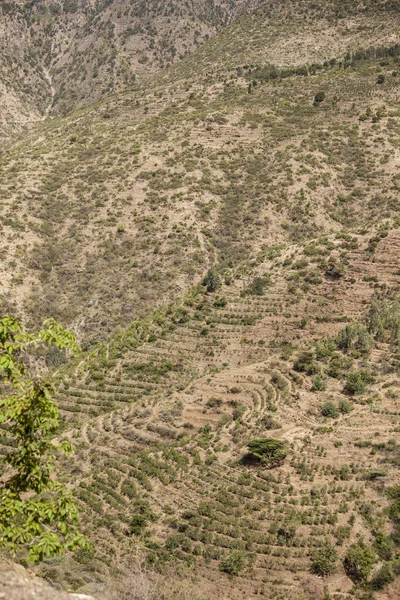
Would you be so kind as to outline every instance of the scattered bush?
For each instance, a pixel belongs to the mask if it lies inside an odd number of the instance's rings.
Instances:
[[[338,334],[337,341],[337,346],[344,351],[354,350],[355,349],[362,353],[367,353],[374,345],[374,341],[373,337],[364,326],[358,325],[348,325]]]
[[[221,407],[223,403],[223,399],[221,398],[215,397],[211,397],[207,402],[207,406],[210,408],[217,408]]]
[[[240,551],[236,550],[232,550],[229,555],[220,562],[220,571],[224,572],[232,576],[237,576],[244,569],[246,562],[246,554]]]
[[[312,572],[318,575],[323,576],[327,576],[334,573],[336,569],[336,564],[338,555],[335,549],[330,542],[326,542],[322,547],[316,549],[312,554],[312,559],[311,568]]]
[[[337,345],[334,339],[329,337],[321,339],[317,342],[315,347],[317,360],[325,360],[331,357],[337,348]]]
[[[326,98],[326,93],[323,91],[321,91],[317,93],[314,98],[314,105],[316,106],[322,103]]]
[[[331,260],[328,264],[325,274],[328,277],[333,279],[337,279],[341,278],[344,274],[344,266],[342,263]]]
[[[317,374],[320,370],[320,367],[316,361],[313,352],[307,351],[303,351],[305,352],[300,353],[297,359],[294,364],[294,369],[300,372],[304,372],[309,375]]]
[[[340,415],[339,414],[337,407],[331,402],[327,401],[328,402],[325,402],[321,410],[321,412],[322,416],[330,418],[336,418]]]
[[[263,277],[255,277],[245,292],[245,294],[261,296],[264,295],[265,288],[270,282],[269,278]]]
[[[339,410],[342,414],[347,414],[352,411],[354,407],[352,403],[345,399],[341,399],[339,402],[338,406]]]
[[[220,287],[221,283],[219,275],[213,270],[210,269],[206,275],[203,280],[202,285],[205,286],[208,293],[212,293],[216,292],[219,287]]]
[[[325,391],[326,387],[326,382],[324,378],[321,375],[317,374],[313,381],[312,388],[313,391]]]
[[[247,444],[250,454],[264,464],[268,464],[270,466],[275,466],[281,464],[288,454],[287,444],[283,441],[272,438],[259,438],[251,441]]]
[[[367,386],[374,381],[374,379],[370,372],[365,370],[361,370],[359,371],[353,371],[348,374],[345,387],[346,392],[350,393],[352,395],[359,395],[363,394],[366,390]]]
[[[280,429],[282,426],[278,421],[274,420],[272,416],[268,415],[265,415],[262,420],[262,424],[265,428],[267,430]]]
[[[376,535],[374,543],[374,547],[379,557],[383,560],[388,561],[392,559],[395,546],[393,540],[382,532],[380,532]]]
[[[338,353],[334,353],[330,361],[328,366],[327,373],[330,377],[335,378],[341,378],[345,372],[350,369],[354,361],[351,357],[344,356]]]
[[[362,539],[360,541],[351,545],[346,554],[343,563],[344,568],[349,578],[356,583],[365,583],[369,577],[376,559],[375,553],[371,547],[366,544]]]

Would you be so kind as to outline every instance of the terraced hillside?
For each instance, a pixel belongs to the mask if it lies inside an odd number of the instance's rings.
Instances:
[[[391,532],[386,489],[398,485],[398,354],[384,310],[397,315],[399,301],[391,290],[398,289],[398,253],[400,230],[390,223],[372,253],[369,235],[321,237],[312,242],[274,251],[233,271],[219,272],[221,285],[213,294],[200,285],[175,303],[131,327],[91,353],[76,371],[72,364],[57,396],[68,434],[79,447],[73,466],[69,466],[96,554],[60,565],[44,564],[42,574],[89,593],[106,589],[109,569],[129,562],[133,548],[141,547],[149,562],[163,573],[162,586],[170,586],[169,568],[181,570],[179,587],[192,597],[215,598],[319,598],[325,586],[335,598],[350,598],[352,583],[340,565],[347,548],[361,536],[377,551],[375,574],[387,558],[379,544]],[[290,454],[282,466],[267,470],[245,461],[247,440],[267,435],[287,442]],[[323,583],[312,571],[314,551],[322,552],[327,542],[332,543],[339,557],[336,569]],[[350,388],[354,373],[370,374],[364,389]],[[339,255],[345,268],[338,277],[332,276],[331,261]],[[398,590],[394,583],[379,598],[395,598]],[[123,581],[123,569],[115,581]]]
[[[76,332],[84,353],[74,362],[52,348],[43,358],[59,384],[57,398],[63,421],[62,433],[77,445],[76,456],[63,463],[66,478],[80,502],[83,525],[95,549],[44,562],[37,572],[59,586],[109,600],[238,600],[265,597],[272,600],[395,600],[399,594],[399,315],[400,59],[398,2],[268,2],[226,27],[229,21],[259,3],[97,3],[63,2],[30,4],[30,33],[42,57],[56,56],[54,64],[30,65],[43,101],[39,108],[22,108],[41,121],[11,132],[0,150],[1,310],[15,313],[32,327],[51,315]],[[153,50],[152,58],[138,64],[161,68],[162,31],[170,44],[172,25],[179,34],[182,55],[222,27],[222,32],[171,68],[132,82],[120,62]],[[287,456],[281,460],[260,463],[248,442],[272,437]],[[1,5],[17,23],[26,22],[26,4],[20,1],[17,14],[12,3]],[[123,34],[130,18],[148,25],[137,33]],[[6,427],[1,426],[0,450],[11,446]],[[365,571],[356,571],[353,559],[362,553]],[[103,88],[92,87],[94,66]],[[61,113],[82,102],[82,107],[61,117]],[[174,58],[168,46],[164,66]],[[194,19],[201,33],[193,38]],[[110,93],[130,83],[122,93]]]

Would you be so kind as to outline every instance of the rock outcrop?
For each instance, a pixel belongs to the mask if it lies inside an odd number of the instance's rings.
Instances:
[[[37,577],[32,578],[21,569],[21,571],[5,571],[0,574],[0,600],[95,600],[91,597],[83,594],[69,594],[55,589],[43,580]]]

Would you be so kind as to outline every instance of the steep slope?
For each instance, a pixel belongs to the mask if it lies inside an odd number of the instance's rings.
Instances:
[[[94,600],[93,598],[82,594],[67,594],[61,591],[57,591],[52,587],[37,578],[31,579],[26,575],[19,574],[11,571],[7,572],[0,573],[0,594],[8,600],[35,600],[39,598],[42,600]]]
[[[133,3],[128,0],[107,0],[97,1],[69,0],[65,2],[49,0],[31,1],[16,0],[2,3],[0,17],[0,35],[3,42],[0,60],[2,94],[6,102],[0,114],[3,127],[11,122],[30,121],[51,114],[64,114],[99,98],[105,94],[121,90],[154,72],[179,61],[240,16],[250,12],[249,18],[230,28],[213,44],[209,44],[188,68],[197,70],[199,61],[205,70],[213,70],[220,64],[225,70],[227,65],[238,66],[237,57],[246,58],[247,62],[266,61],[281,65],[301,65],[307,62],[319,62],[336,57],[365,44],[386,44],[396,39],[396,12],[399,8],[396,0],[362,1],[346,3],[337,0],[329,3],[288,0],[277,2],[273,0],[223,0],[193,0],[189,2],[149,0]],[[262,8],[251,16],[259,4]]]
[[[235,69],[244,65],[270,64],[281,67],[288,67],[318,64],[341,57],[347,53],[364,48],[390,45],[398,41],[397,23],[400,6],[397,1],[377,0],[368,0],[344,2],[340,0],[310,2],[306,0],[286,0],[280,1],[270,0],[265,2],[255,11],[228,27],[196,53],[192,60],[188,59],[178,73],[190,73],[193,68],[206,72],[225,71],[229,68]]]
[[[396,2],[270,2],[250,16],[243,17],[173,67],[62,117],[49,118],[14,135],[1,147],[0,166],[2,274],[0,292],[4,310],[14,310],[32,325],[52,315],[75,330],[86,353],[57,372],[64,433],[77,444],[76,457],[65,462],[66,476],[80,501],[84,524],[95,551],[44,562],[39,573],[62,586],[98,597],[230,600],[265,598],[277,600],[364,599],[376,589],[379,600],[398,598],[399,382],[399,305],[400,28]],[[370,589],[355,588],[343,561],[349,546],[362,538],[375,553]],[[272,437],[286,443],[288,457],[270,469],[246,457],[248,441],[260,437]],[[68,3],[70,15],[61,14],[53,39],[63,47],[67,22],[85,27],[80,4]],[[323,580],[313,568],[315,557],[325,553],[327,541],[338,555],[335,570]],[[55,93],[47,109],[55,115],[64,98],[57,95],[62,76],[61,63],[45,71]],[[56,26],[44,3],[35,3],[40,12],[31,27]],[[45,363],[58,369],[66,357],[50,350]],[[112,3],[99,13],[102,24],[114,13]],[[221,12],[215,8],[201,20],[209,26]],[[166,5],[147,3],[163,19]],[[301,32],[314,41],[297,49]],[[93,90],[90,84],[78,101],[86,102]],[[6,428],[2,428],[1,446],[10,444]],[[77,73],[68,82],[72,91]]]
[[[240,15],[253,9],[261,0],[247,2],[204,0],[193,0],[189,2],[149,0],[133,3],[128,0],[97,1],[75,0],[64,1],[42,0],[38,2],[16,0],[2,3],[0,10],[0,35],[2,50],[0,58],[0,78],[1,92],[5,99],[5,105],[0,114],[2,123],[36,120],[42,115],[66,113],[72,109],[95,100],[105,93],[118,91],[133,83],[136,78],[166,67],[191,52],[228,23]]]
[[[379,542],[381,533],[393,532],[385,489],[399,485],[398,406],[398,355],[383,330],[363,346],[346,346],[344,334],[372,321],[371,314],[382,314],[391,288],[399,288],[398,264],[400,229],[389,227],[372,254],[368,235],[332,236],[274,251],[234,270],[221,271],[221,285],[215,294],[195,289],[169,307],[138,322],[81,361],[76,372],[71,367],[57,398],[78,451],[74,464],[64,464],[70,470],[95,549],[95,556],[69,558],[63,565],[43,565],[46,576],[87,593],[109,588],[109,570],[119,586],[124,570],[135,563],[131,549],[145,553],[150,564],[166,575],[161,581],[153,576],[154,590],[161,589],[167,598],[254,599],[260,595],[282,599],[323,597],[323,587],[347,600],[352,586],[340,563],[324,583],[310,571],[312,554],[330,540],[342,560],[349,546],[361,536],[379,551],[374,574],[382,564]],[[279,468],[265,469],[244,460],[247,440],[268,435],[288,443],[289,458]],[[347,388],[351,374],[360,370],[374,377],[365,390],[350,394]],[[327,257],[340,255],[345,267],[340,276],[332,277],[326,269]],[[394,584],[380,598],[394,599],[398,589]],[[327,403],[334,406],[336,415],[323,415]],[[311,359],[305,364],[304,351],[315,349]],[[263,292],[254,282],[266,278]],[[322,375],[323,386],[316,385],[316,373]],[[170,568],[176,572],[173,585],[170,579]]]
[[[387,48],[387,56],[349,61],[320,67],[315,71],[277,73],[255,68],[232,74],[180,79],[133,90],[60,120],[49,121],[5,146],[1,154],[2,229],[3,271],[1,292],[18,305],[24,314],[38,320],[52,313],[74,328],[82,339],[92,342],[180,292],[201,278],[211,263],[231,263],[256,254],[271,244],[287,243],[358,225],[365,228],[397,213],[399,115],[398,106],[400,78],[396,75],[398,46]],[[314,106],[314,96],[322,90],[326,100]]]
[[[29,33],[22,6],[15,3],[1,2],[0,7],[0,95],[1,99],[0,116],[0,137],[7,137],[20,122],[25,122],[31,119],[38,120],[45,110],[48,92],[48,84],[43,76],[39,58],[31,49],[29,39]]]

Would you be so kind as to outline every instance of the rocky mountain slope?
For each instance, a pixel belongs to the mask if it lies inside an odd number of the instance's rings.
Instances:
[[[132,3],[128,0],[99,1],[73,0],[64,1],[42,0],[36,2],[19,0],[1,3],[0,8],[0,38],[2,42],[0,60],[0,81],[3,104],[0,115],[2,125],[37,120],[49,114],[62,114],[96,99],[107,93],[115,92],[133,84],[135,80],[180,60],[241,14],[250,11],[259,4],[261,0],[239,1],[192,0],[188,2],[150,0]]]
[[[77,455],[63,466],[78,499],[94,551],[43,563],[39,573],[60,586],[102,598],[167,598],[213,600],[267,597],[281,600],[374,598],[392,600],[398,597],[399,359],[400,16],[398,2],[286,2],[244,3],[61,3],[10,3],[1,8],[16,28],[27,26],[29,44],[21,55],[10,45],[3,49],[30,73],[30,100],[16,79],[8,97],[35,122],[10,132],[0,151],[2,306],[34,326],[51,315],[75,331],[85,351],[78,361],[64,364],[64,357],[50,351],[45,361],[57,372],[64,432],[77,446]],[[284,442],[289,454],[281,465],[266,469],[246,458],[248,441],[260,437],[272,437]],[[350,545],[366,543],[375,555],[368,586],[361,585],[344,564]],[[314,560],[333,546],[336,566],[322,579]],[[172,27],[183,46],[174,54],[170,49]],[[138,79],[124,79],[123,56]],[[25,55],[35,46],[36,55],[28,65]],[[214,37],[186,57],[208,35]],[[10,444],[3,428],[1,445]],[[194,21],[201,34],[193,38]],[[251,15],[235,17],[251,7]]]
[[[256,255],[271,244],[293,243],[349,227],[356,220],[359,226],[369,227],[396,214],[395,184],[398,165],[397,126],[399,82],[397,71],[398,45],[390,39],[386,47],[374,47],[362,54],[349,54],[336,59],[281,71],[267,62],[249,67],[242,53],[235,69],[203,73],[204,47],[199,51],[198,74],[193,74],[193,58],[189,58],[166,76],[158,76],[143,85],[60,119],[48,120],[10,139],[0,154],[3,236],[1,242],[5,259],[1,292],[28,317],[37,321],[51,313],[75,329],[84,342],[92,343],[154,306],[184,291],[190,282],[200,279],[211,264],[234,264],[239,259]],[[320,104],[313,101],[319,91],[327,96]]]
[[[68,594],[61,591],[58,591],[43,581],[41,581],[36,578],[32,579],[13,572],[5,572],[0,575],[0,596],[8,600],[36,600],[40,597],[40,600],[94,600],[93,598],[83,594]]]

